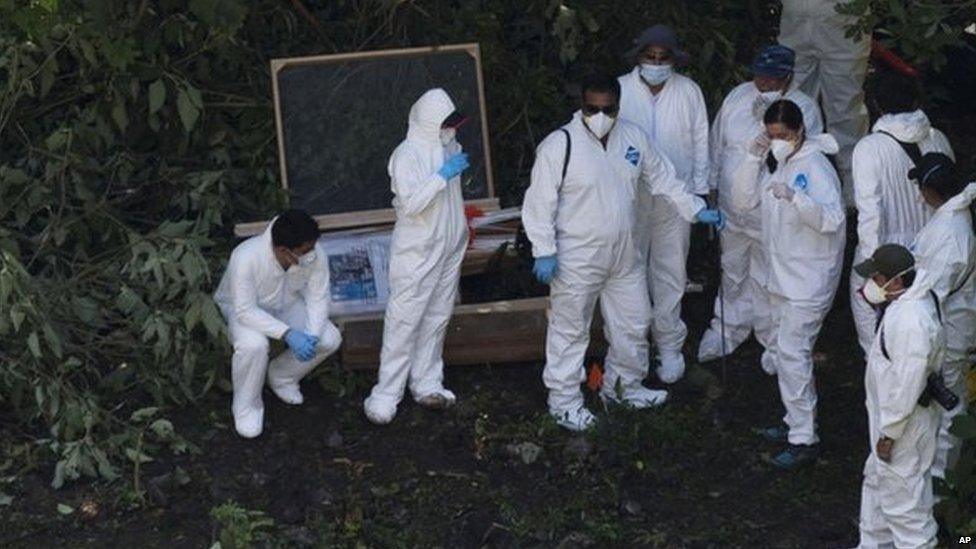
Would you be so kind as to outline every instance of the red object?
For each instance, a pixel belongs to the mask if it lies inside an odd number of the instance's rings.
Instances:
[[[872,40],[871,49],[871,56],[889,68],[905,76],[912,78],[919,78],[920,74],[918,70],[895,53],[885,47],[878,40]]]
[[[471,205],[465,205],[465,215],[467,223],[469,235],[469,240],[468,247],[471,248],[476,236],[476,231],[471,222],[473,219],[484,216],[484,211],[479,207]]]
[[[592,363],[587,378],[587,386],[591,391],[596,392],[602,388],[603,382],[603,371],[601,367],[598,363]]]

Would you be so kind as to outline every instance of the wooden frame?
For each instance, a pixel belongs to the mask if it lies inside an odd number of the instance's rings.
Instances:
[[[278,148],[279,166],[282,188],[288,189],[288,180],[278,77],[280,72],[290,67],[366,59],[423,57],[432,53],[465,52],[475,60],[479,108],[488,198],[472,200],[467,203],[489,211],[498,209],[498,201],[495,194],[489,140],[486,102],[479,43],[468,43],[451,45],[384,50],[289,58],[272,59],[270,64]],[[324,230],[393,223],[396,215],[392,208],[314,216],[320,228]],[[235,234],[240,237],[249,236],[260,233],[268,222],[263,221],[235,225]]]
[[[325,231],[391,224],[395,223],[395,209],[372,210],[313,216],[321,230]],[[234,234],[241,239],[262,233],[270,222],[269,220],[236,224],[234,228]],[[488,198],[469,201],[464,204],[477,207],[486,212],[499,211],[499,202],[497,198]]]

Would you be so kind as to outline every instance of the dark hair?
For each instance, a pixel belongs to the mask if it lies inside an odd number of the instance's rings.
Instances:
[[[609,93],[613,95],[618,102],[622,93],[617,78],[607,74],[591,74],[586,76],[583,80],[581,92],[581,100],[587,92],[602,93]]]
[[[936,193],[946,202],[961,192],[965,186],[963,178],[959,177],[954,163],[946,157],[945,161],[931,166],[925,166],[928,170],[926,173],[920,174],[917,181],[920,188],[927,188]],[[934,154],[929,152],[926,156]]]
[[[872,96],[878,109],[884,114],[894,114],[914,111],[919,107],[921,94],[920,86],[918,80],[893,71],[883,71],[876,76],[869,87]]]
[[[789,130],[800,132],[805,130],[803,115],[799,107],[792,101],[785,99],[781,99],[776,101],[769,106],[764,115],[763,120],[765,125],[776,123],[783,123]]]
[[[320,232],[317,224],[313,218],[303,210],[295,209],[290,209],[281,213],[274,222],[271,232],[273,246],[283,246],[289,249],[295,249],[309,242],[315,242],[319,238]]]

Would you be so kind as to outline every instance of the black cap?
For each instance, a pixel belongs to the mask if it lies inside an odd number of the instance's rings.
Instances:
[[[950,157],[942,153],[934,152],[924,154],[915,166],[908,173],[909,178],[916,181],[920,186],[926,186],[933,176],[940,177],[952,176],[954,170],[955,164]]]
[[[467,117],[458,111],[454,111],[446,118],[442,124],[442,127],[455,128],[459,127],[468,121]]]
[[[915,266],[915,259],[911,252],[903,246],[895,244],[886,244],[877,248],[871,257],[853,267],[856,273],[865,278],[878,274],[890,278],[910,270]]]

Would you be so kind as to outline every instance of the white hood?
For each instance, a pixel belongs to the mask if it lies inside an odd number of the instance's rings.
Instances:
[[[454,104],[446,92],[440,88],[434,88],[424,93],[412,106],[409,113],[407,140],[414,141],[426,144],[433,144],[440,145],[439,136],[442,123],[456,108]]]
[[[900,141],[911,143],[919,143],[929,137],[931,130],[931,124],[925,113],[921,109],[910,112],[884,115],[876,121],[873,128],[875,132],[882,131],[890,134]]]
[[[839,150],[839,146],[835,138],[827,132],[822,134],[807,136],[799,152],[792,158],[800,158],[808,155],[814,152],[820,152],[827,155],[831,155],[836,154]]]
[[[976,182],[972,182],[965,187],[959,194],[949,200],[939,208],[940,210],[955,211],[961,210],[969,208],[971,203],[976,199]]]

